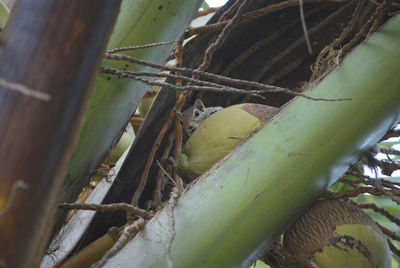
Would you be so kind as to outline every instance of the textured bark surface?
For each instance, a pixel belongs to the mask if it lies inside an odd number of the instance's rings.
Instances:
[[[0,218],[0,263],[10,267],[38,267],[46,245],[54,218],[54,212],[57,205],[58,192],[63,178],[66,165],[82,114],[83,108],[86,103],[98,69],[100,56],[104,49],[119,9],[120,1],[106,1],[90,0],[86,1],[20,0],[15,6],[8,25],[2,35],[0,61],[0,77],[4,80],[22,85],[48,95],[50,99],[46,101],[22,94],[4,86],[0,87],[0,158],[2,174],[0,181],[0,210],[3,214]],[[16,187],[22,183],[27,187]]]

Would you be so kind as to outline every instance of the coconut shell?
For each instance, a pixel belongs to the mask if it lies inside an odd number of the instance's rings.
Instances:
[[[138,107],[138,109],[140,117],[145,118],[145,117],[147,114],[150,107],[154,100],[155,96],[154,97],[144,98],[140,103]],[[157,91],[160,88],[157,86],[153,86],[148,89],[148,93]]]
[[[298,219],[288,230],[284,236],[284,248],[293,255],[299,256],[313,260],[320,268],[341,267],[358,267],[362,268],[369,267],[391,267],[391,259],[389,247],[383,234],[375,222],[364,212],[358,207],[352,203],[335,200],[322,200],[314,203],[305,214]]]
[[[133,141],[135,137],[135,134],[132,125],[129,123],[123,133],[121,137],[114,148],[112,150],[109,156],[109,160],[111,164],[115,164],[130,145]]]
[[[177,172],[187,181],[193,180],[207,170],[215,163],[221,159],[231,151],[251,133],[258,129],[272,118],[280,109],[264,105],[247,103],[231,106],[218,111],[203,121],[193,133],[183,148],[183,153],[177,158]]]

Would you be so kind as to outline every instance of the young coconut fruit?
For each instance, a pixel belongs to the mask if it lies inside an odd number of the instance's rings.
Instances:
[[[353,203],[346,202],[335,200],[321,200],[315,202],[306,213],[297,220],[289,229],[284,236],[283,244],[285,249],[291,254],[311,260],[321,268],[347,267],[358,268],[380,268],[391,267],[391,256],[388,244],[383,234],[377,225],[369,216]],[[293,264],[288,267],[301,267],[301,265]]]
[[[183,153],[177,158],[177,173],[182,176],[186,182],[191,181],[203,173],[215,163],[221,159],[226,155],[251,133],[259,128],[271,119],[274,115],[278,113],[279,109],[274,107],[259,104],[249,103],[230,106],[218,111],[213,114],[200,123],[198,127],[189,138],[183,149]]]
[[[128,123],[121,136],[119,140],[114,143],[112,148],[108,155],[106,157],[103,162],[103,164],[114,166],[123,154],[133,142],[135,137],[134,129],[130,123]],[[94,176],[94,180],[97,181],[101,181],[105,176],[108,171],[107,169],[99,168],[95,174]]]
[[[138,107],[138,109],[140,117],[144,118],[146,116],[149,109],[155,98],[155,95],[157,94],[154,94],[154,96],[142,99]],[[147,92],[149,93],[156,93],[159,89],[159,87],[157,86],[153,86],[149,88]]]
[[[114,148],[111,151],[109,157],[109,161],[113,164],[115,164],[119,159],[122,155],[128,148],[133,141],[135,137],[135,133],[133,128],[131,124],[129,123],[128,123],[121,137]]]
[[[147,94],[151,95],[143,98],[140,103],[137,110],[138,114],[135,115],[137,115],[142,119],[144,119],[148,112],[153,102],[160,87],[156,86],[151,86],[147,91],[146,96]],[[135,133],[139,133],[138,132],[142,123],[137,121],[132,121],[132,125]]]

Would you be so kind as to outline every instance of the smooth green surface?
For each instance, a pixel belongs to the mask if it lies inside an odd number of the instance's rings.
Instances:
[[[6,23],[7,23],[10,11],[4,3],[0,1],[0,28],[1,28],[5,27]]]
[[[88,175],[98,166],[112,144],[118,137],[147,90],[147,86],[135,81],[127,79],[121,79],[110,75],[100,74],[87,108],[84,120],[67,169],[66,187],[72,183],[76,183],[75,180]],[[201,0],[176,0],[172,1],[158,0],[123,0],[121,10],[107,49],[152,43],[157,42],[176,40],[181,36],[202,2]],[[169,45],[126,52],[122,53],[159,64],[164,64],[171,50],[174,45]],[[138,71],[146,71],[153,70],[146,67],[129,64],[122,62],[104,60],[102,64],[116,68]]]
[[[328,245],[323,248],[321,253],[315,253],[315,263],[321,268],[351,267],[354,268],[391,268],[391,252],[387,242],[382,233],[379,233],[370,226],[362,224],[344,224],[337,226],[333,237],[339,237],[348,236],[352,238],[345,240],[346,242],[342,243],[338,241],[334,244],[338,247],[332,245]],[[353,238],[355,243],[351,243]]]
[[[260,253],[290,224],[297,215],[303,212],[308,204],[345,172],[349,165],[357,160],[361,152],[373,146],[400,118],[400,17],[397,17],[355,50],[346,58],[339,68],[331,73],[317,86],[307,93],[314,97],[337,98],[351,98],[351,101],[323,102],[297,98],[289,105],[264,128],[236,150],[221,161],[217,168],[202,176],[200,180],[182,194],[174,211],[176,237],[172,245],[172,259],[176,267],[249,267]],[[107,263],[106,267],[166,267],[166,248],[170,234],[168,212],[164,209],[148,223],[144,229]]]
[[[133,128],[131,124],[128,124],[116,146],[112,149],[109,156],[109,160],[111,164],[115,164],[123,154],[133,142],[135,135]]]
[[[193,180],[210,168],[213,164],[221,159],[238,145],[247,135],[261,126],[262,124],[258,118],[241,108],[242,104],[238,104],[225,108],[213,114],[200,123],[198,127],[189,138],[183,149],[183,153],[176,159],[177,171],[180,175],[185,177],[189,181]]]
[[[145,118],[155,98],[155,97],[156,96],[142,99],[138,107],[139,114],[141,118]],[[148,92],[155,92],[159,90],[161,88],[157,86],[153,86],[148,89]]]
[[[257,260],[250,268],[270,268],[270,266],[261,261]]]

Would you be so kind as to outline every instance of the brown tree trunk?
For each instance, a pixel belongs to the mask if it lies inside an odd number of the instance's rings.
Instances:
[[[101,57],[120,6],[120,1],[96,0],[78,1],[58,0],[20,0],[16,5],[1,40],[0,69],[0,159],[1,167],[0,190],[0,266],[15,267],[38,267],[46,246],[52,226],[58,191],[64,175],[65,168],[83,111],[96,76]]]

